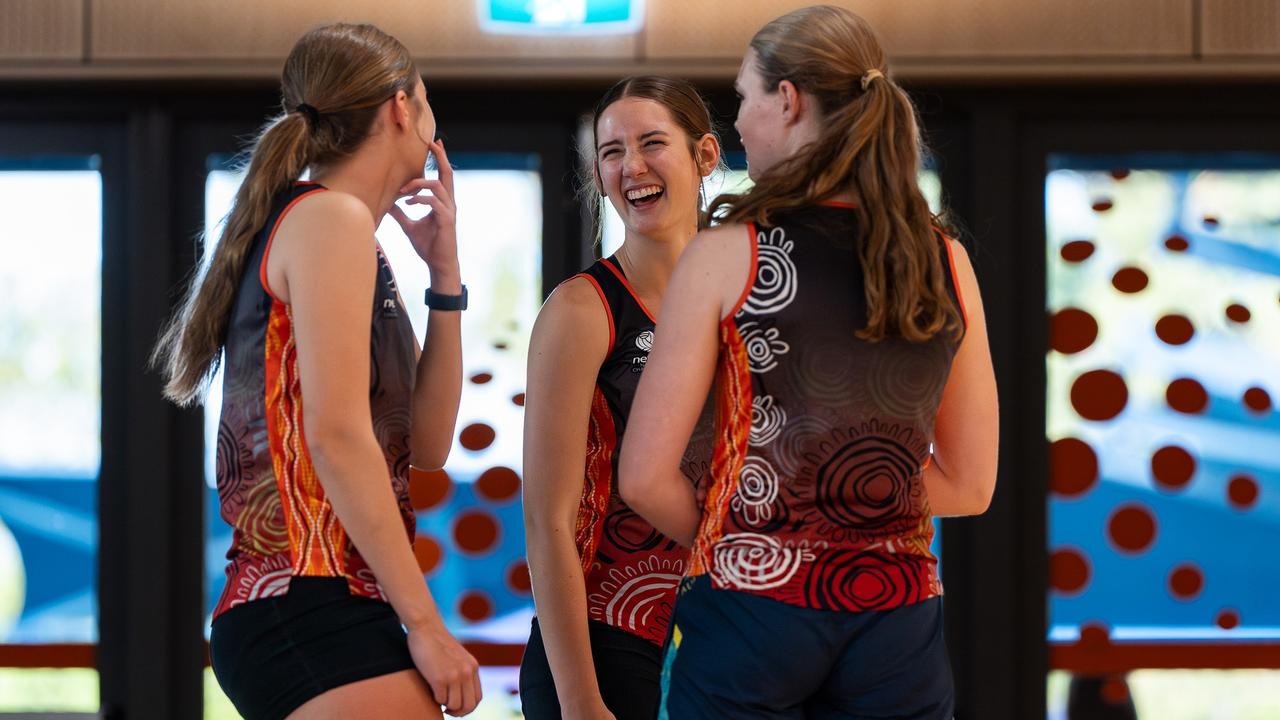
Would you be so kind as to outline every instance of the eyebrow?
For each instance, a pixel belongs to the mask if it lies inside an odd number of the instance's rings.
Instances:
[[[642,141],[654,136],[659,135],[667,136],[668,134],[666,130],[656,129],[645,132],[638,138]],[[597,146],[597,152],[607,147],[618,145],[622,145],[622,141],[618,140],[610,140]]]

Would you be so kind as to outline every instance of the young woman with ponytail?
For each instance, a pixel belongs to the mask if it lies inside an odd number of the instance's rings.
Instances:
[[[962,246],[943,236],[916,184],[922,150],[915,111],[905,92],[892,80],[882,49],[866,22],[847,10],[823,6],[798,10],[769,23],[754,36],[735,84],[741,100],[737,122],[755,185],[745,194],[711,202],[719,226],[699,233],[683,255],[668,288],[653,349],[633,407],[620,463],[621,495],[642,517],[692,550],[664,662],[663,718],[952,718],[953,686],[942,634],[941,588],[930,547],[933,516],[983,513],[994,489],[997,440],[996,393],[977,281]],[[678,473],[681,452],[714,379],[717,437],[703,503]]]
[[[460,309],[466,305],[457,257],[452,176],[421,79],[407,51],[397,40],[369,25],[338,24],[315,29],[296,42],[282,76],[283,113],[269,121],[254,144],[246,175],[206,269],[160,338],[153,359],[166,375],[165,395],[183,406],[199,401],[219,364],[225,373],[217,452],[217,479],[222,517],[235,528],[224,589],[212,623],[211,652],[215,676],[238,710],[247,719],[358,717],[439,718],[441,705],[456,716],[470,712],[481,699],[477,662],[447,631],[411,551],[414,518],[407,493],[410,468],[439,468],[450,449],[461,386]],[[431,272],[428,330],[421,352],[374,230],[387,212],[398,221]],[[425,219],[412,221],[394,203],[402,196],[431,208]],[[439,180],[421,177],[429,154],[439,160]]]

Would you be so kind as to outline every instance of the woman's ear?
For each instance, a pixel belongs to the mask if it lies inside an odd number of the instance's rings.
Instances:
[[[593,180],[600,196],[604,198],[608,197],[607,193],[603,187],[602,180],[599,171],[599,165],[598,161],[593,161]]]
[[[410,106],[413,100],[404,90],[400,90],[390,99],[392,120],[398,127],[409,128],[412,126],[412,114]]]
[[[721,154],[720,145],[714,135],[709,133],[702,136],[695,145],[695,156],[699,172],[702,177],[708,177],[719,164]]]
[[[785,125],[790,125],[798,122],[807,108],[805,106],[806,98],[790,80],[781,80],[778,85],[777,92]]]

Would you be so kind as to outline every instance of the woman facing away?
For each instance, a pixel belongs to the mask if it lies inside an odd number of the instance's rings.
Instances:
[[[226,584],[212,623],[211,656],[218,683],[246,719],[358,717],[440,718],[442,705],[452,714],[468,714],[481,699],[477,662],[447,631],[411,550],[414,521],[407,490],[410,467],[439,468],[451,445],[461,386],[460,318],[465,299],[457,257],[452,176],[422,81],[407,51],[397,40],[370,25],[336,24],[309,31],[292,49],[282,74],[283,113],[263,128],[207,271],[195,282],[154,352],[167,377],[166,396],[183,405],[198,401],[224,350],[224,394],[218,437],[217,482],[223,518],[234,527]],[[428,330],[421,352],[374,230],[387,212],[398,221],[431,273]],[[413,222],[394,203],[402,196],[431,208],[427,217]],[[429,154],[439,160],[439,180],[421,178]],[[297,181],[309,169],[313,182]]]
[[[932,514],[981,514],[994,490],[997,441],[997,398],[977,283],[963,248],[942,236],[916,184],[921,152],[915,111],[905,92],[891,80],[883,51],[867,23],[846,9],[812,6],[775,19],[754,35],[735,84],[741,99],[737,122],[755,184],[744,196],[719,198],[711,205],[722,223],[693,240],[671,278],[653,350],[633,407],[620,467],[622,498],[661,531],[692,548],[687,580],[682,584],[664,665],[663,718],[952,718],[953,685],[942,634],[941,588],[931,552]],[[717,424],[710,483],[702,504],[676,469],[703,396],[714,379]]]
[[[524,508],[528,555],[537,613],[521,667],[520,686],[524,715],[532,720],[555,718],[652,719],[658,710],[661,653],[677,585],[685,569],[687,550],[655,530],[620,501],[616,483],[617,455],[638,381],[645,364],[672,269],[699,226],[702,180],[720,165],[719,147],[706,104],[688,82],[658,77],[631,77],[618,83],[599,101],[593,117],[594,187],[612,203],[626,227],[622,248],[557,287],[540,312],[531,339],[526,403]],[[691,490],[698,465],[693,452],[681,480]]]

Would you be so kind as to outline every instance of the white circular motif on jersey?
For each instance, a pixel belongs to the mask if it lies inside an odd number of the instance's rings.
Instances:
[[[795,244],[785,239],[785,229],[778,227],[771,230],[767,235],[762,231],[757,234],[757,268],[756,277],[751,290],[739,313],[750,313],[758,315],[779,312],[790,304],[796,297],[798,275],[795,264],[789,255]]]
[[[287,593],[292,573],[292,567],[264,573],[259,575],[252,569],[246,573],[246,579],[251,581],[247,596],[247,602],[263,598],[280,596]]]
[[[779,329],[772,327],[765,328],[755,321],[742,322],[739,329],[749,361],[750,371],[763,374],[778,366],[777,356],[787,353],[790,349],[789,344],[779,338]]]
[[[648,352],[652,349],[654,337],[653,331],[645,330],[638,334],[635,341],[636,347],[643,352]]]
[[[786,547],[775,537],[752,533],[737,533],[724,536],[714,547],[713,576],[718,583],[731,589],[754,591],[770,589],[786,584],[798,571],[802,563],[813,559],[813,554],[806,548]]]
[[[629,566],[611,568],[598,590],[588,596],[589,614],[594,618],[615,627],[639,630],[649,624],[653,612],[659,608],[662,600],[670,596],[683,577],[684,565],[682,560],[662,559],[656,556],[651,557]]]
[[[774,398],[768,394],[753,398],[752,405],[752,418],[749,439],[750,444],[760,446],[765,445],[775,440],[780,435],[787,420],[787,416],[785,410],[775,404]]]
[[[359,589],[364,592],[367,596],[387,601],[385,594],[376,579],[371,570],[367,568],[362,568],[355,573],[354,578]]]
[[[747,525],[758,526],[772,519],[773,515],[773,504],[778,495],[779,485],[776,473],[768,462],[758,457],[747,457],[740,472],[737,488],[730,502],[732,510],[740,514]]]

